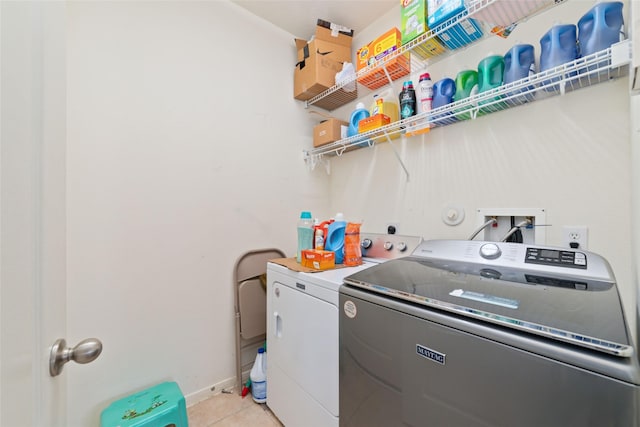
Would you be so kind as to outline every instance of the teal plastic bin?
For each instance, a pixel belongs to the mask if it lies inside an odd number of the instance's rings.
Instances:
[[[173,382],[165,382],[112,403],[101,412],[101,427],[165,427],[169,426],[182,427],[188,427],[188,422],[185,399],[177,383]]]

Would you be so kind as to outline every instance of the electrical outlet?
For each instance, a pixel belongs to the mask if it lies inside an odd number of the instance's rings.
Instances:
[[[577,248],[585,250],[587,249],[588,239],[588,228],[585,226],[563,226],[563,247],[572,248],[572,243],[574,246],[577,244]]]

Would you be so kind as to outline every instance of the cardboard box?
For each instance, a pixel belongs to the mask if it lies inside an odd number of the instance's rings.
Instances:
[[[453,50],[461,47],[481,37],[483,33],[479,24],[473,18],[467,18],[439,33],[439,37],[442,42],[448,49]],[[428,15],[427,21],[430,28],[435,28],[462,13],[466,8],[465,0],[427,0]]]
[[[353,30],[344,26],[320,19],[318,19],[316,28],[315,39],[323,40],[351,48],[354,31]]]
[[[357,51],[356,60],[356,71],[384,61],[387,56],[396,52],[401,46],[401,35],[399,29],[394,27],[367,45],[362,47]],[[410,56],[408,52],[384,63],[392,81],[410,74]],[[371,89],[376,89],[388,84],[389,82],[384,69],[379,68],[358,78],[358,82]]]
[[[313,140],[313,146],[317,147],[337,141],[343,138],[343,135],[346,135],[346,130],[348,127],[348,123],[344,121],[334,118],[329,118],[314,127]]]
[[[318,270],[324,270],[331,269],[335,267],[335,253],[332,251],[317,250],[313,249],[314,250],[303,250],[301,253],[301,263],[303,267],[312,268]]]
[[[296,38],[297,60],[294,72],[294,98],[300,100],[309,100],[335,85],[335,74],[342,70],[343,62],[352,62],[351,40],[352,42],[353,31],[319,19],[314,39],[310,42]],[[348,103],[357,97],[357,91],[347,92],[339,90],[347,95],[341,105]],[[338,108],[334,101],[327,103],[331,108]],[[316,104],[322,108],[327,106]]]
[[[401,4],[401,39],[402,45],[406,44],[430,30],[427,24],[427,0],[400,0]],[[436,37],[433,37],[414,47],[411,51],[423,59],[427,59],[445,52],[445,48]]]

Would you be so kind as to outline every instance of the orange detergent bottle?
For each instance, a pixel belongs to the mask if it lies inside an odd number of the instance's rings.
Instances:
[[[360,243],[360,223],[353,223],[349,222],[346,226],[345,231],[344,256],[344,265],[349,266],[356,266],[362,264],[362,255]]]

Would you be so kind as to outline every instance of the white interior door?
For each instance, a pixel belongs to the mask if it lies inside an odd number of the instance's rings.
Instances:
[[[1,240],[0,253],[1,306],[0,385],[0,426],[66,426],[66,375],[51,377],[49,373],[49,350],[56,339],[66,337],[66,264],[65,131],[66,127],[65,2],[4,2],[0,3],[1,82],[0,89],[1,106],[0,197]]]

